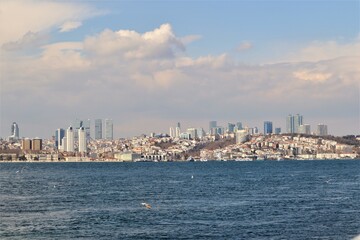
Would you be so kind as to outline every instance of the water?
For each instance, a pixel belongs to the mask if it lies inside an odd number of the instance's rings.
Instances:
[[[0,163],[0,239],[350,239],[360,233],[360,161],[333,161],[229,162],[146,163]],[[148,203],[153,207],[147,210],[141,203]]]

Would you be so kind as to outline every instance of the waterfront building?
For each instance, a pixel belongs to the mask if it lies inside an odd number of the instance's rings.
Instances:
[[[113,120],[111,119],[105,119],[105,139],[109,140],[113,140]]]
[[[66,148],[67,152],[74,152],[74,133],[73,128],[71,125],[67,130],[66,135],[66,139],[67,143],[66,144]]]
[[[60,147],[61,145],[61,150],[66,152],[67,150],[67,137],[66,136],[62,138],[61,144]]]
[[[265,121],[264,124],[264,135],[271,134],[273,133],[273,123],[270,121]]]
[[[32,139],[31,148],[33,150],[39,151],[42,150],[42,139],[36,138],[34,139]]]
[[[61,141],[65,136],[65,130],[61,128],[60,128],[56,130],[55,133],[55,146],[58,150],[59,149],[61,145]]]
[[[78,131],[78,136],[79,142],[78,151],[81,153],[86,153],[87,151],[87,146],[86,133],[84,127],[80,127],[80,129]]]
[[[102,133],[102,119],[95,119],[95,139],[97,140],[102,139],[103,134]]]
[[[317,135],[320,136],[324,136],[328,135],[328,129],[327,125],[323,124],[318,124],[317,127]]]
[[[299,131],[299,133],[304,134],[311,134],[311,132],[310,125],[308,124],[304,124],[300,125],[298,129]]]

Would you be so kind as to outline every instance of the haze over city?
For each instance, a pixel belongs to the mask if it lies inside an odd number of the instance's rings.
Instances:
[[[264,121],[272,121],[274,125],[285,129],[286,115],[299,113],[304,116],[304,121],[315,127],[319,122],[329,125],[329,133],[336,135],[360,134],[360,86],[360,32],[359,1],[190,1],[1,1],[0,8],[0,94],[0,137],[9,136],[11,123],[16,121],[21,129],[20,135],[24,137],[40,137],[49,138],[58,127],[67,128],[76,119],[112,118],[114,125],[114,137],[126,137],[153,132],[168,132],[169,127],[181,122],[184,127],[207,127],[210,120],[216,120],[224,126],[229,122],[240,122],[251,127],[262,127]]]

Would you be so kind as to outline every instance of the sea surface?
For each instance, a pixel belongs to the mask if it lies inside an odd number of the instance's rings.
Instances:
[[[321,161],[266,161],[244,162],[177,162],[155,163],[144,162],[130,163],[0,163],[0,239],[293,239],[351,239],[360,234],[360,160],[323,160]],[[151,205],[150,209],[146,208],[143,203]]]

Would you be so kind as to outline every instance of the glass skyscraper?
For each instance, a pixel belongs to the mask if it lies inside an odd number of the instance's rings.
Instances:
[[[105,136],[104,138],[109,140],[113,140],[113,123],[112,119],[105,119]]]
[[[287,134],[288,133],[299,133],[299,126],[302,125],[303,125],[303,116],[298,114],[293,116],[294,115],[289,114],[287,118],[286,125]]]
[[[271,121],[265,121],[264,124],[264,132],[265,136],[267,134],[272,134],[273,132],[273,125]]]
[[[102,119],[95,119],[95,139],[102,139],[103,134],[102,133]]]
[[[56,130],[55,133],[55,146],[58,150],[59,148],[59,147],[61,144],[62,139],[65,137],[65,130],[61,128],[60,128]]]

